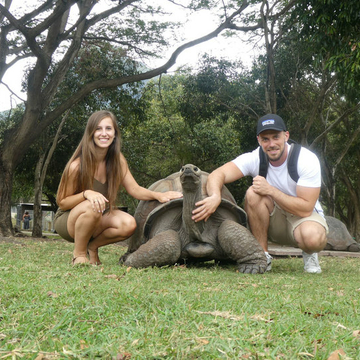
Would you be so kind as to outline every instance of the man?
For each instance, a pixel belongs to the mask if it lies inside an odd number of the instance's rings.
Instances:
[[[298,247],[303,250],[304,270],[310,273],[321,273],[317,253],[325,247],[328,229],[321,206],[318,199],[320,193],[321,179],[320,163],[315,154],[305,148],[301,147],[297,165],[299,178],[296,183],[290,176],[287,165],[288,155],[292,145],[288,145],[289,134],[282,118],[274,114],[267,114],[259,119],[257,127],[257,139],[269,162],[266,178],[259,176],[260,153],[258,148],[252,152],[243,154],[212,172],[208,177],[207,186],[208,197],[196,203],[196,207],[193,211],[193,220],[197,222],[202,220],[206,221],[217,208],[221,200],[221,188],[224,184],[232,182],[248,175],[253,177],[252,186],[247,190],[245,200],[245,211],[247,212],[250,229],[264,250],[268,260],[267,272],[271,270],[271,257],[268,252],[268,239],[276,243]]]

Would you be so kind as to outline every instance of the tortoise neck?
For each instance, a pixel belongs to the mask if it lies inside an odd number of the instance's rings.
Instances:
[[[183,205],[182,220],[183,228],[188,232],[188,236],[193,240],[197,240],[201,241],[201,234],[204,228],[204,223],[203,221],[196,223],[192,218],[192,212],[195,207],[195,203],[202,199],[201,192],[201,188],[195,192],[187,191],[183,191],[184,196],[183,197]]]

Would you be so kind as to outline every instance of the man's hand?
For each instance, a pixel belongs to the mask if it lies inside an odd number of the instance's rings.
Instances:
[[[221,196],[215,194],[202,200],[196,203],[195,204],[196,208],[192,211],[193,217],[192,215],[192,219],[196,222],[203,220],[206,222],[209,217],[214,213],[221,202]]]
[[[253,178],[253,182],[252,186],[255,193],[265,196],[266,195],[271,195],[273,188],[267,181],[264,177],[260,176],[257,176]]]

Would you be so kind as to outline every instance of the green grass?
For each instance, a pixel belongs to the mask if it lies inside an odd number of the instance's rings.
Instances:
[[[342,359],[360,359],[360,339],[356,332],[360,327],[360,258],[321,258],[322,274],[313,275],[304,273],[302,260],[298,258],[274,259],[272,272],[264,275],[245,275],[237,273],[234,266],[217,266],[211,263],[189,268],[181,266],[140,269],[129,269],[116,263],[125,249],[115,244],[101,249],[100,254],[103,263],[102,267],[82,266],[73,268],[70,264],[73,245],[63,241],[15,239],[11,242],[0,242],[0,359],[211,359],[327,359],[332,352],[342,348],[346,355]]]

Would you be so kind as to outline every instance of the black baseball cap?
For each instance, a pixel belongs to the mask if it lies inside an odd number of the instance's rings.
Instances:
[[[286,128],[285,124],[282,118],[279,116],[275,114],[267,114],[262,117],[258,120],[257,129],[257,135],[266,130],[268,130],[287,131]]]

